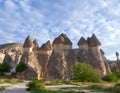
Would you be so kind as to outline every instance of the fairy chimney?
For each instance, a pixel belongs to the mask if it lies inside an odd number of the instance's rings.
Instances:
[[[94,33],[91,38],[89,40],[89,45],[92,47],[101,46],[101,44],[97,37],[96,37]]]
[[[52,45],[49,39],[47,42],[42,45],[39,49],[40,53],[45,54],[49,54],[47,55],[51,54],[52,50]]]
[[[72,43],[68,37],[67,36],[67,35],[62,33],[61,35],[56,38],[55,39],[53,42],[53,47],[54,51],[61,52],[65,49],[72,49]]]
[[[33,39],[34,48],[36,51],[39,47],[39,45],[36,38],[34,41]]]
[[[103,57],[103,53],[104,54],[101,50],[100,48],[101,44],[97,37],[96,37],[94,33],[91,38],[89,40],[89,48],[93,55],[98,59],[99,59],[100,63],[100,65],[102,69],[101,75],[106,75],[107,72],[105,64]]]
[[[93,54],[97,55],[99,51],[101,54],[100,48],[101,44],[97,37],[96,37],[94,33],[91,38],[88,38],[89,49],[93,52]]]
[[[117,61],[119,61],[119,54],[120,53],[116,52]]]
[[[28,35],[23,45],[24,50],[24,54],[27,55],[31,54],[32,53],[34,52],[32,51],[34,46],[34,45],[29,35]]]
[[[78,43],[79,49],[89,50],[88,49],[88,43],[85,39],[84,37],[81,37]]]
[[[20,63],[21,62],[25,62],[26,63],[28,67],[27,70],[23,71],[26,73],[23,73],[25,79],[26,78],[31,78],[29,77],[33,78],[32,77],[39,79],[41,76],[40,77],[41,73],[41,66],[40,66],[36,56],[34,52],[33,51],[34,45],[30,37],[31,36],[27,36],[27,37],[23,45],[24,51],[22,55]],[[29,71],[31,72],[28,72]]]

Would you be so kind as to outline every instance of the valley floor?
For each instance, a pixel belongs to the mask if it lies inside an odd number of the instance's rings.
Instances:
[[[76,85],[50,85],[45,87],[47,88],[45,89],[54,90],[68,90],[77,91],[81,91],[85,93],[105,93],[103,92],[90,92],[89,90],[85,89],[83,88],[85,87],[81,87]],[[26,84],[30,81],[25,81],[25,82],[14,85],[10,87],[6,88],[6,90],[0,91],[0,93],[31,93],[28,91],[26,91]]]
[[[49,86],[46,86],[47,89],[52,90],[62,90],[60,89],[65,90],[78,91],[86,93],[106,93],[104,92],[90,92],[90,90],[86,89],[82,86],[81,88],[81,86],[73,85],[53,85]]]

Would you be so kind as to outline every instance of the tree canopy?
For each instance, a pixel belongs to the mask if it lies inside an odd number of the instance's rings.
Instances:
[[[25,62],[21,62],[17,65],[16,70],[16,72],[22,72],[27,68],[27,64],[23,63]]]
[[[3,73],[8,72],[10,72],[11,67],[9,63],[7,62],[2,62],[4,63],[0,64],[0,74],[4,75],[3,74]]]
[[[92,67],[92,66],[84,63],[76,62],[74,66],[73,67],[73,79],[81,82],[99,82],[100,78],[100,77]]]

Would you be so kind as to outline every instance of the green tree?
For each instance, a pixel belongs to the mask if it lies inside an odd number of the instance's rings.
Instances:
[[[111,70],[112,73],[116,73],[116,67],[112,67]]]
[[[115,75],[117,74],[111,73],[106,75],[101,79],[108,82],[116,82],[118,79],[119,78]]]
[[[16,72],[23,72],[26,68],[27,70],[27,64],[23,63],[25,62],[21,62],[17,65],[16,70]]]
[[[73,79],[81,82],[99,82],[100,78],[100,77],[96,72],[90,65],[83,63],[77,62],[73,67]]]
[[[0,64],[0,74],[2,74],[2,75],[6,72],[10,72],[11,67],[9,63],[7,62],[2,62],[4,63]]]

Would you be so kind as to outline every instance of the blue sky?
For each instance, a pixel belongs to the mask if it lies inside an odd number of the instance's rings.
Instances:
[[[116,51],[120,52],[120,0],[0,0],[0,44],[5,43],[16,42],[23,43],[27,35],[31,35],[32,39],[36,38],[39,42],[39,46],[40,45],[48,40],[54,41],[55,36],[56,38],[59,34],[63,33],[67,34],[73,43],[73,47],[77,49],[77,43],[81,36],[83,36],[86,38],[94,33],[95,33],[97,37],[98,37],[102,44],[102,48],[105,52],[106,57],[110,59],[116,59],[115,54]]]

